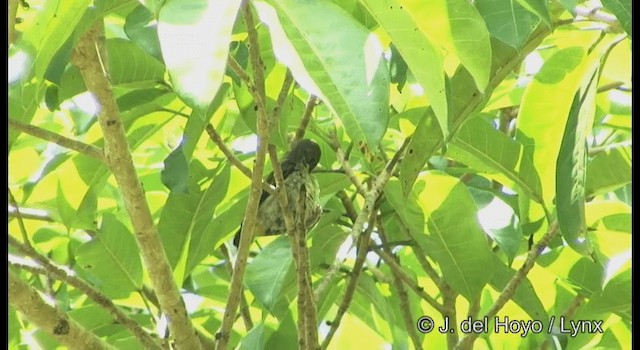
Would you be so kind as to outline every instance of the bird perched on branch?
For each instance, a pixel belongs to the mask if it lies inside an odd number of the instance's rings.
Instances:
[[[298,217],[298,205],[300,198],[300,193],[304,192],[306,197],[304,221],[308,230],[318,222],[322,212],[319,202],[319,187],[317,182],[310,173],[317,165],[321,156],[321,151],[319,145],[313,141],[306,139],[301,139],[294,143],[290,152],[286,155],[281,163],[285,190],[287,194],[288,206],[294,220]],[[286,233],[285,221],[277,197],[267,192],[263,191],[260,199],[254,236],[271,235]],[[268,184],[275,185],[275,177],[272,171],[265,180]],[[233,244],[238,247],[242,225],[234,237]],[[304,187],[304,191],[300,190]]]

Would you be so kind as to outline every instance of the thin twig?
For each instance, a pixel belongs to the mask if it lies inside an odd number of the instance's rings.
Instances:
[[[558,232],[558,224],[556,220],[549,226],[548,230],[542,238],[535,244],[531,248],[523,265],[510,280],[485,316],[489,319],[493,318],[497,313],[513,296],[521,282],[525,279],[528,273],[534,265],[537,258],[547,246],[551,240]],[[454,349],[468,349],[472,347],[475,340],[479,335],[479,333],[471,333],[460,340]]]
[[[402,279],[393,268],[391,271],[393,275],[393,285],[397,291],[400,302],[400,306],[401,312],[405,326],[407,332],[414,345],[415,349],[422,349],[422,342],[419,337],[414,323],[414,319],[412,315],[410,302],[405,288],[402,282]],[[378,230],[379,236],[383,245],[383,250],[389,255],[393,256],[384,227],[381,224]],[[382,218],[378,218],[378,222],[382,222]],[[400,265],[399,261],[396,262]]]
[[[226,145],[223,141],[220,135],[212,124],[208,124],[205,129],[208,134],[210,138],[218,147],[222,151],[226,158],[230,161],[232,165],[236,166],[244,175],[251,179],[252,177],[252,171],[241,162]],[[271,194],[275,193],[273,187],[267,183],[263,182],[261,186],[263,190]]]
[[[249,306],[244,293],[239,293],[241,294],[240,301],[240,314],[244,322],[246,331],[248,332],[254,327],[253,322],[250,313]],[[223,244],[220,248],[227,262],[225,265],[230,276],[233,274],[233,267],[231,263],[232,259],[230,254],[225,245]]]
[[[103,150],[95,146],[71,139],[66,137],[41,128],[34,125],[26,124],[16,120],[9,118],[9,126],[30,135],[56,144],[62,147],[67,148],[97,159],[103,162],[105,162]]]
[[[227,65],[228,63],[229,68],[247,85],[250,90],[255,87],[253,87],[253,83],[248,75],[232,55],[229,55]]]
[[[19,206],[12,193],[10,189],[8,189],[9,198],[9,202],[13,207],[14,208],[20,231],[24,242],[28,247],[32,247],[31,243],[28,236],[23,220],[23,217],[21,213],[20,214]]]
[[[184,301],[173,277],[173,272],[166,255],[142,188],[130,151],[122,119],[108,77],[104,73],[99,57],[106,57],[104,26],[103,21],[97,21],[78,41],[72,55],[72,62],[79,68],[88,90],[96,97],[100,112],[98,118],[104,137],[104,150],[106,162],[115,177],[134,229],[136,239],[146,268],[162,310],[167,317],[169,327],[177,348],[200,349],[201,345],[186,310]]]
[[[248,32],[249,48],[249,53],[254,75],[254,87],[249,89],[252,94],[257,105],[257,122],[258,144],[254,166],[249,198],[243,222],[238,250],[230,287],[229,294],[221,327],[217,335],[216,349],[221,350],[227,348],[230,337],[230,331],[233,325],[242,290],[244,274],[246,270],[249,248],[252,241],[256,223],[259,201],[262,191],[262,180],[268,144],[269,130],[269,121],[265,101],[263,68],[261,59],[257,33],[249,4],[247,1],[241,8]]]
[[[375,203],[378,199],[390,177],[393,172],[411,139],[411,137],[407,137],[400,148],[381,173],[377,176],[371,189],[366,193],[364,206],[356,218],[351,229],[350,235],[356,241],[363,229],[364,225],[367,221],[370,214],[374,207]],[[320,300],[326,291],[340,269],[344,261],[344,258],[336,259],[325,275],[315,291],[316,300]]]
[[[50,216],[46,214],[40,214],[33,212],[25,211],[29,208],[22,208],[18,214],[16,207],[11,205],[8,209],[8,213],[9,217],[18,217],[18,215],[24,220],[36,220],[48,222],[54,222],[55,220]]]
[[[75,288],[86,295],[90,299],[103,308],[118,322],[126,328],[148,349],[162,349],[162,347],[156,339],[146,332],[136,321],[132,319],[121,310],[106,296],[95,288],[71,273],[62,269],[47,258],[37,253],[34,249],[19,242],[9,235],[9,244],[25,255],[29,257],[39,264],[41,268],[26,265],[12,264],[22,269],[28,270],[31,272],[45,275],[52,279],[59,280]]]
[[[40,296],[37,291],[19,278],[11,270],[8,273],[8,293],[9,303],[27,319],[40,329],[54,338],[63,345],[71,349],[116,349],[89,331],[66,314],[45,302]]]
[[[566,320],[572,320],[575,315],[578,309],[582,306],[584,302],[586,297],[582,294],[578,294],[572,301],[565,311],[563,313],[561,317]],[[540,348],[541,350],[545,350],[549,347],[550,343],[550,337],[546,337],[545,341],[542,344]]]
[[[318,339],[316,308],[316,304],[313,298],[313,292],[310,271],[309,255],[306,243],[306,235],[307,231],[306,226],[306,202],[307,194],[304,185],[301,189],[298,202],[298,217],[296,218],[295,239],[297,245],[298,257],[296,262],[299,278],[298,283],[303,292],[298,294],[304,299],[304,306],[301,311],[304,318],[303,329],[306,345],[306,349],[314,350],[319,348]]]
[[[338,308],[336,315],[331,323],[331,326],[321,346],[322,349],[327,349],[340,324],[342,318],[346,313],[352,300],[357,286],[357,282],[360,276],[369,248],[370,235],[375,225],[377,210],[372,210],[368,221],[368,225],[363,234],[359,236],[357,254],[351,274],[341,302]]]
[[[596,89],[597,93],[601,93],[606,92],[610,90],[617,89],[625,84],[623,83],[625,82],[617,81],[615,82],[609,83],[601,86]]]
[[[330,145],[336,153],[337,158],[349,179],[356,188],[358,193],[363,196],[368,192],[362,183],[357,177],[346,156],[341,147],[334,129],[330,134],[329,137],[331,141]]]
[[[316,95],[310,95],[306,103],[304,112],[299,126],[296,132],[294,140],[299,140],[303,138],[310,121],[312,113],[316,105],[317,99]]]
[[[271,115],[273,122],[279,119],[282,108],[287,97],[292,84],[293,84],[293,77],[289,69],[287,69],[280,92],[276,101],[276,105],[273,110]]]
[[[439,303],[432,297],[425,292],[423,288],[418,285],[416,281],[415,281],[403,271],[402,267],[398,264],[393,256],[388,254],[380,248],[377,248],[373,251],[380,256],[383,260],[391,269],[395,270],[395,272],[405,283],[408,287],[412,290],[421,298],[431,305],[435,309],[439,312],[443,314],[448,313],[444,306]]]

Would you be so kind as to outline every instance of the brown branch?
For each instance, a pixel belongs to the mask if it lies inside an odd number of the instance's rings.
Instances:
[[[606,92],[610,90],[617,89],[624,85],[624,82],[618,81],[610,83],[601,86],[596,89],[597,93],[601,93]]]
[[[17,207],[11,206],[8,209],[8,216],[17,218],[19,216],[24,220],[36,220],[48,222],[54,222],[53,218],[46,214],[39,214],[32,212],[25,212],[25,210],[30,210],[27,208],[22,208],[20,212],[18,212]]]
[[[58,145],[78,152],[99,160],[105,162],[103,150],[95,146],[74,140],[58,134],[49,131],[36,126],[35,125],[25,124],[19,121],[9,118],[9,126],[32,136],[54,143]]]
[[[287,69],[283,83],[277,99],[276,104],[272,112],[272,120],[278,120],[284,104],[289,93],[289,91],[293,83],[293,77],[289,69]]]
[[[299,126],[295,134],[294,140],[299,140],[303,138],[306,131],[306,129],[309,124],[311,117],[311,115],[316,105],[317,99],[316,95],[310,95],[306,103],[304,112]]]
[[[9,45],[13,44],[17,37],[15,27],[17,15],[17,12],[20,0],[9,0],[9,9],[8,14],[9,18],[8,25],[8,43]]]
[[[331,140],[330,145],[336,153],[337,158],[349,179],[356,188],[358,193],[363,196],[368,192],[362,183],[357,177],[346,156],[339,143],[335,129],[330,133],[329,138]]]
[[[116,349],[102,340],[72,319],[66,314],[47,304],[40,296],[37,291],[19,278],[12,271],[8,271],[8,277],[9,281],[8,292],[9,303],[28,320],[66,347],[73,349]]]
[[[296,218],[295,233],[295,242],[297,246],[294,249],[297,253],[296,265],[298,273],[299,297],[303,298],[303,306],[301,314],[304,320],[303,327],[300,331],[304,333],[304,342],[306,345],[303,349],[315,349],[319,348],[318,337],[316,309],[316,304],[313,298],[313,292],[310,271],[309,255],[306,243],[306,234],[307,232],[305,219],[306,215],[306,187],[301,188],[298,204],[298,217]]]
[[[9,244],[16,249],[39,264],[42,268],[34,268],[33,266],[15,265],[22,269],[28,270],[33,273],[43,274],[52,279],[61,281],[83,293],[98,305],[105,309],[114,319],[126,328],[148,349],[162,349],[162,347],[156,339],[146,332],[136,321],[132,319],[116,306],[111,300],[98,290],[86,282],[72,274],[59,267],[47,258],[37,253],[34,249],[19,242],[9,235]]]
[[[255,87],[249,89],[253,95],[257,105],[257,122],[258,142],[256,158],[254,165],[250,193],[242,227],[240,240],[226,307],[221,327],[217,335],[216,349],[226,349],[230,338],[230,331],[233,325],[242,290],[244,274],[246,270],[249,248],[252,241],[255,228],[260,196],[262,192],[262,183],[269,133],[269,123],[265,101],[263,70],[258,41],[257,33],[251,10],[247,1],[242,9],[248,32],[250,60],[253,68]]]
[[[405,326],[407,332],[414,345],[415,349],[422,349],[422,342],[418,336],[411,311],[411,307],[406,290],[402,282],[402,278],[398,275],[396,271],[392,269],[391,271],[393,275],[393,285],[398,293],[398,297],[400,300],[400,306],[401,312]],[[393,255],[391,248],[389,246],[387,236],[384,227],[380,224],[379,231],[379,236],[383,246],[383,250],[389,255]],[[378,221],[383,222],[380,217]]]
[[[411,277],[407,275],[399,264],[398,264],[393,256],[388,254],[380,248],[373,248],[374,252],[380,256],[383,260],[405,283],[408,287],[412,290],[421,298],[431,305],[435,309],[443,315],[449,313],[449,310],[446,310],[443,305],[439,303],[432,297],[425,292],[423,288],[418,285]]]
[[[299,347],[304,349],[317,347],[317,333],[315,317],[309,315],[309,309],[313,308],[313,312],[315,315],[315,303],[312,299],[308,260],[308,256],[302,252],[306,247],[306,240],[304,236],[305,229],[304,226],[304,215],[306,194],[298,196],[303,202],[298,211],[302,218],[293,218],[292,213],[289,209],[288,197],[286,193],[286,188],[284,184],[284,178],[276,150],[275,145],[269,145],[269,153],[273,168],[274,177],[277,187],[277,198],[284,220],[287,232],[294,233],[289,235],[291,243],[292,252],[295,263],[298,287],[298,335]]]
[[[248,303],[244,294],[240,293],[241,294],[240,301],[240,314],[245,324],[245,328],[247,332],[252,329],[254,325],[250,314],[249,307]],[[231,264],[232,260],[228,250],[224,244],[220,246],[220,247],[223,254],[227,262],[225,265],[230,276],[233,274],[233,267]]]
[[[148,205],[130,152],[122,119],[108,78],[105,74],[105,68],[100,62],[107,62],[105,45],[104,26],[103,21],[98,21],[78,41],[72,55],[72,61],[80,70],[89,91],[95,96],[101,112],[98,117],[99,122],[104,135],[104,147],[105,158],[118,184],[135,233],[135,237],[161,308],[167,317],[170,331],[175,340],[178,349],[200,349],[201,345],[187,313],[183,299],[173,277],[173,272],[169,263]]]
[[[254,85],[249,76],[232,55],[229,55],[228,60],[228,67],[246,84],[249,89],[250,90],[255,89]]]
[[[580,294],[575,297],[567,308],[563,313],[561,317],[567,320],[573,319],[573,318],[578,310],[583,304],[586,298],[584,295]],[[545,341],[542,344],[540,348],[542,350],[547,350],[550,344],[550,337],[546,337]]]
[[[365,195],[365,203],[363,208],[354,221],[350,234],[356,242],[360,234],[363,230],[364,225],[367,221],[370,214],[373,209],[378,198],[381,194],[386,184],[390,178],[394,170],[412,137],[407,137],[403,144],[380,174],[376,178],[372,187]],[[316,300],[320,300],[339,271],[345,259],[336,259],[327,272],[315,291]]]
[[[338,308],[336,315],[331,323],[330,329],[322,343],[321,349],[327,349],[340,324],[342,318],[346,313],[355,293],[357,282],[361,274],[362,268],[364,265],[369,248],[370,235],[375,225],[377,209],[371,211],[368,221],[368,225],[363,234],[359,236],[358,245],[358,250],[356,258],[348,284],[346,288],[341,302]]]
[[[252,177],[252,171],[241,162],[226,145],[223,141],[220,135],[212,124],[208,124],[205,129],[209,136],[211,140],[215,143],[230,162],[235,166],[246,176],[251,179]],[[262,189],[270,194],[274,194],[274,189],[270,185],[266,183],[262,183]]]
[[[549,227],[547,232],[545,234],[537,243],[532,246],[522,267],[515,274],[504,288],[490,309],[485,316],[489,319],[493,318],[497,313],[513,296],[521,282],[525,279],[528,273],[534,265],[537,258],[551,240],[558,232],[558,224],[555,220]],[[475,340],[479,335],[479,333],[471,333],[459,341],[455,348],[456,349],[468,349],[472,347]]]
[[[19,206],[12,193],[10,189],[8,189],[9,201],[9,203],[13,206],[18,223],[20,232],[21,232],[22,238],[25,243],[28,247],[32,247],[31,243],[28,236],[23,220],[23,216],[19,209]]]

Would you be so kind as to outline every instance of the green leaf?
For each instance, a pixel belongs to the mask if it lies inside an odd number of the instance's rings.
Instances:
[[[109,60],[110,78],[112,83],[116,85],[121,85],[133,87],[143,86],[148,87],[152,86],[164,80],[165,67],[162,63],[142,50],[142,49],[128,40],[117,38],[107,40],[106,45]]]
[[[585,191],[587,197],[591,197],[600,194],[606,193],[617,189],[631,182],[631,146],[624,146],[607,149],[599,153],[588,163],[587,168]]]
[[[336,5],[326,0],[302,2],[293,0],[273,0],[268,2],[256,1],[254,5],[261,19],[269,28],[276,57],[290,69],[297,82],[307,91],[320,97],[343,123],[345,130],[352,140],[359,144],[366,142],[371,150],[376,150],[388,124],[389,77],[381,46],[372,34]]]
[[[256,325],[242,338],[240,346],[240,350],[258,349],[262,349],[264,345],[274,331],[271,327],[265,326],[264,322],[261,322]]]
[[[402,56],[416,79],[424,89],[437,118],[444,137],[448,136],[447,99],[445,85],[445,78],[442,55],[425,34],[420,29],[419,22],[421,18],[416,13],[406,10],[395,0],[365,0],[361,2],[374,17],[379,24],[389,35],[398,51]]]
[[[441,0],[435,1],[405,0],[401,2],[421,26],[422,32],[427,34],[433,43],[443,46],[446,51],[454,54],[473,77],[476,86],[479,91],[484,91],[489,81],[491,62],[491,51],[490,36],[485,23],[475,7],[468,0]]]
[[[583,91],[577,92],[572,104],[557,160],[556,187],[556,203],[558,223],[563,236],[571,248],[584,255],[589,255],[593,253],[593,249],[586,231],[585,206],[586,154],[587,136],[591,134],[591,127],[593,123],[595,108],[596,78],[597,72],[593,72],[593,76]]]
[[[402,186],[402,192],[404,196],[408,196],[419,174],[424,168],[425,164],[435,151],[437,146],[441,144],[442,140],[442,135],[439,129],[438,122],[434,116],[432,109],[422,108],[416,108],[400,113],[396,118],[412,118],[412,116],[421,116],[406,151],[404,159],[400,164],[400,179]]]
[[[187,195],[172,190],[162,211],[158,225],[158,231],[161,238],[169,261],[174,270],[175,280],[181,285],[195,265],[199,263],[213,248],[214,240],[210,225],[212,221],[215,209],[225,196],[228,189],[230,171],[229,164],[221,164],[213,177],[206,190],[202,190],[202,183],[208,180],[207,171],[198,160],[193,160],[190,165],[189,191]]]
[[[248,265],[244,280],[247,287],[256,298],[269,312],[274,313],[277,311],[275,308],[283,298],[286,289],[295,284],[295,274],[288,236],[280,236],[261,251],[259,255],[254,258],[252,262]]]
[[[513,301],[531,316],[531,320],[539,320],[546,323],[549,318],[545,308],[529,279],[525,277],[523,281],[518,286],[513,296]],[[495,271],[490,283],[496,291],[502,292],[511,279],[516,274],[516,270],[513,269],[504,264],[496,255],[493,258],[494,263],[493,264]]]
[[[631,13],[631,0],[601,0],[602,4],[607,10],[615,15],[620,23],[625,32],[632,36]]]
[[[597,33],[582,32],[570,33],[572,41],[576,45],[561,49],[554,53],[545,63],[525,90],[517,119],[517,127],[516,138],[524,147],[525,153],[532,153],[534,166],[539,176],[541,185],[542,201],[546,206],[550,205],[555,195],[556,181],[556,164],[553,160],[557,159],[568,116],[574,96],[585,76],[591,77],[593,71],[585,72],[588,67],[593,64],[594,53],[587,62],[587,50],[598,37]]]
[[[143,88],[150,90],[156,85],[164,80],[165,67],[160,61],[146,53],[139,47],[130,41],[119,38],[107,39],[106,44],[109,71],[111,84],[115,86],[131,87],[136,88]],[[87,91],[85,83],[79,69],[75,66],[69,66],[62,76],[58,96],[60,102],[64,101],[83,92]]]
[[[516,215],[513,208],[503,201],[502,199],[491,192],[470,187],[468,188],[473,197],[479,210],[477,215],[481,225],[486,233],[495,241],[505,254],[511,263],[518,252],[523,235],[521,226],[519,225],[520,221]]]
[[[519,3],[521,5],[531,12],[535,14],[550,28],[552,27],[552,23],[548,8],[547,7],[547,1],[543,0],[517,0]]]
[[[149,11],[146,7],[139,5],[127,16],[126,21],[123,27],[124,31],[131,40],[134,43],[148,54],[157,59],[158,61],[163,62],[162,54],[157,29],[157,24],[153,13]]]
[[[494,174],[504,184],[516,190],[537,201],[541,199],[541,184],[530,158],[525,155],[522,145],[508,136],[496,129],[482,118],[476,117],[467,121],[453,139],[447,150],[447,155],[479,171]]]
[[[188,194],[189,169],[189,165],[183,149],[184,141],[168,155],[164,162],[164,167],[161,172],[161,180],[164,185],[173,192],[184,194]]]
[[[584,319],[599,319],[612,312],[627,320],[631,321],[632,294],[631,268],[628,268],[614,277],[607,283],[602,292],[591,297],[585,305],[579,309],[577,317],[579,316]]]
[[[132,292],[142,287],[142,266],[137,245],[131,232],[110,213],[105,213],[97,237],[77,247],[76,252],[76,260],[82,271],[88,275],[93,284],[110,298],[125,298]]]
[[[91,1],[87,0],[72,0],[70,1],[64,1],[48,2],[42,5],[37,13],[36,17],[26,22],[22,28],[23,33],[21,39],[15,44],[20,47],[30,46],[34,49],[33,53],[36,55],[31,60],[33,72],[37,80],[41,79],[47,70],[51,61],[58,50],[62,46],[75,30],[83,15],[90,7]]]
[[[63,223],[68,230],[72,228],[74,225],[76,217],[76,211],[66,199],[65,197],[64,190],[58,181],[56,195],[56,200],[58,212]]]
[[[475,3],[477,9],[484,19],[488,29],[492,36],[514,48],[519,49],[527,40],[540,21],[534,14],[530,12],[516,0],[479,0]]]
[[[390,181],[385,188],[385,196],[408,228],[416,241],[438,264],[447,282],[458,292],[469,300],[473,300],[492,277],[492,254],[485,235],[478,222],[476,206],[467,188],[455,178],[433,171],[420,176],[418,184],[423,187],[417,194],[418,205],[422,212],[415,212],[411,198],[403,199],[400,193],[400,184],[396,181]],[[426,220],[419,218],[423,214]]]
[[[158,36],[161,44],[162,54],[174,86],[180,97],[191,107],[195,109],[205,109],[216,95],[225,74],[231,36],[233,27],[241,2],[240,0],[220,0],[216,1],[200,0],[168,0],[163,5],[158,16]]]

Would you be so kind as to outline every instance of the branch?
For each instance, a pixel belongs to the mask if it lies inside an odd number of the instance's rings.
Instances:
[[[9,9],[8,14],[9,18],[8,27],[8,37],[9,45],[13,44],[17,37],[15,28],[17,12],[18,7],[20,0],[9,0]]]
[[[407,286],[411,289],[421,298],[431,305],[435,309],[442,314],[448,314],[450,310],[446,310],[444,306],[440,304],[432,297],[425,292],[423,288],[418,285],[411,277],[407,275],[399,264],[398,264],[393,256],[388,254],[380,248],[374,248],[374,252],[379,255],[390,268],[404,281]]]
[[[264,100],[264,80],[257,34],[249,5],[247,2],[243,6],[243,14],[248,32],[250,58],[255,78],[255,87],[249,88],[257,104],[257,121],[258,143],[249,197],[242,227],[240,240],[226,307],[220,330],[216,336],[217,340],[216,349],[226,349],[230,338],[230,331],[235,320],[235,316],[242,291],[243,279],[246,268],[248,255],[255,228],[260,196],[262,192],[262,180],[267,149],[269,132],[267,112]]]
[[[9,244],[39,264],[43,268],[35,268],[31,266],[12,264],[22,269],[28,270],[33,273],[43,274],[52,279],[61,281],[83,293],[98,305],[104,308],[114,319],[125,327],[148,349],[162,349],[157,339],[155,339],[142,328],[137,322],[132,319],[121,310],[106,296],[89,284],[74,275],[70,271],[66,271],[52,262],[47,258],[39,254],[33,249],[19,242],[9,235]]]
[[[591,20],[604,23],[613,27],[620,27],[620,23],[614,15],[601,11],[601,8],[596,7],[592,8],[588,8],[583,6],[576,6],[573,10],[575,15],[587,18]]]
[[[497,313],[513,296],[521,282],[525,279],[528,273],[534,265],[537,258],[543,250],[549,243],[554,236],[558,233],[558,224],[556,220],[549,226],[548,230],[542,238],[535,244],[531,248],[523,265],[510,280],[485,316],[489,319],[493,318]],[[459,341],[455,348],[456,349],[467,349],[471,348],[475,340],[479,335],[479,333],[471,333]]]
[[[407,137],[403,144],[380,174],[377,176],[371,189],[366,193],[364,206],[354,221],[350,234],[356,242],[360,234],[363,230],[364,225],[367,221],[370,214],[374,207],[377,200],[389,179],[411,139],[411,137]],[[315,294],[316,300],[320,300],[322,295],[325,293],[329,285],[339,271],[341,266],[344,262],[344,258],[340,259],[336,259],[321,282],[315,290]]]
[[[313,291],[310,270],[309,255],[306,243],[306,235],[307,231],[306,226],[306,189],[303,185],[301,189],[298,202],[298,214],[296,220],[294,239],[296,246],[293,250],[297,252],[296,266],[297,270],[299,290],[299,298],[303,298],[302,307],[302,317],[304,320],[302,323],[304,327],[300,329],[304,336],[305,349],[318,349],[319,345],[318,340],[317,317],[316,312],[316,304],[313,298]]]
[[[252,171],[241,162],[226,145],[223,141],[220,135],[212,124],[208,124],[205,129],[208,134],[210,138],[219,148],[230,162],[231,164],[235,166],[246,176],[251,179],[253,176]],[[267,192],[271,194],[275,192],[272,186],[266,183],[262,183],[262,189]]]
[[[415,349],[419,349],[422,348],[422,343],[416,331],[416,328],[414,324],[414,319],[411,312],[411,307],[407,293],[402,282],[402,279],[395,269],[391,270],[393,277],[393,285],[398,293],[398,297],[400,300],[400,306],[401,312],[405,326],[407,332],[414,345]],[[390,247],[389,246],[387,236],[383,225],[380,225],[379,230],[379,234],[383,247],[383,251],[388,255],[394,256]],[[381,218],[377,219],[382,222]]]
[[[342,318],[346,312],[353,298],[357,286],[357,282],[360,276],[369,249],[370,235],[375,225],[377,210],[372,210],[368,220],[368,225],[363,234],[359,237],[358,244],[358,250],[350,278],[343,297],[330,328],[321,346],[322,349],[327,349],[340,324]]]
[[[83,143],[49,131],[33,125],[25,124],[16,120],[9,118],[9,126],[25,133],[33,136],[56,144],[65,148],[73,150],[104,162],[106,161],[104,157],[103,150],[93,145]]]
[[[293,77],[289,69],[287,69],[280,92],[277,99],[276,104],[272,112],[272,120],[276,121],[280,116],[281,111],[290,89],[293,82]]]
[[[9,201],[9,202],[13,207],[15,211],[16,219],[17,217],[20,233],[21,231],[22,238],[25,243],[28,247],[32,247],[31,243],[28,236],[23,220],[22,214],[20,212],[18,204],[10,189],[8,189]]]
[[[106,61],[104,26],[103,21],[99,21],[78,40],[72,56],[72,61],[80,70],[89,91],[95,96],[101,112],[98,117],[99,122],[104,135],[105,149],[105,158],[119,186],[128,213],[135,231],[135,237],[162,310],[167,317],[170,330],[178,349],[201,349],[201,344],[191,323],[179,290],[173,278],[173,272],[167,258],[132,159],[120,113],[107,76],[101,63]]]
[[[632,146],[632,142],[630,139],[629,141],[625,141],[617,143],[608,144],[600,145],[602,146],[589,147],[588,151],[588,155],[592,157],[602,152],[612,150],[617,148],[630,147]]]
[[[316,106],[317,98],[315,95],[310,95],[306,103],[304,112],[299,126],[296,132],[294,140],[298,140],[303,138],[310,121],[312,112]]]
[[[566,320],[573,319],[578,309],[582,306],[584,302],[586,297],[582,294],[578,294],[572,301],[565,311],[563,312],[562,317]],[[549,347],[550,339],[552,337],[546,337],[545,341],[542,344],[540,348],[541,350],[545,350]]]
[[[73,349],[116,349],[102,340],[72,319],[66,314],[47,304],[40,296],[37,291],[19,278],[11,271],[9,271],[8,296],[10,304],[28,320],[66,347]]]
[[[41,214],[34,212],[24,211],[27,210],[31,210],[28,208],[23,208],[18,212],[18,208],[12,205],[8,209],[8,217],[16,217],[20,216],[23,219],[44,221],[47,222],[54,222],[53,218],[46,214]]]
[[[334,129],[330,134],[329,138],[331,142],[329,143],[336,153],[337,158],[349,179],[356,188],[358,193],[363,196],[368,192],[360,180],[358,179],[345,154],[341,148],[341,147]]]

